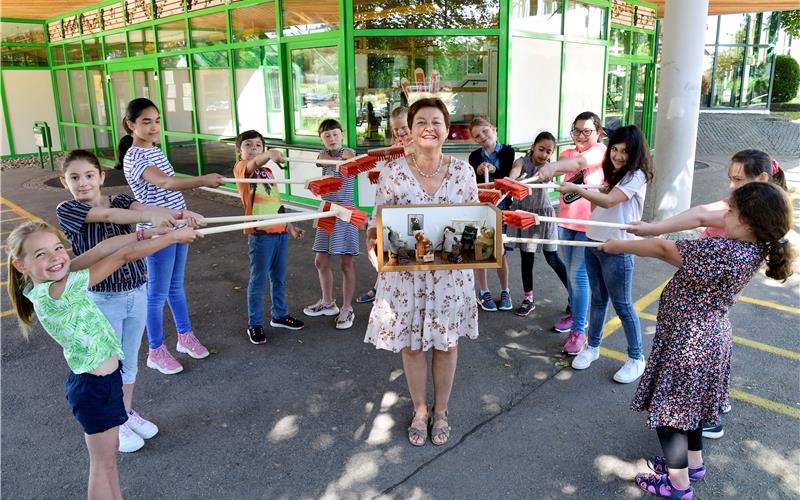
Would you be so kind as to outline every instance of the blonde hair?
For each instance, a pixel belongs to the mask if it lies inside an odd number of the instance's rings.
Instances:
[[[469,127],[469,131],[476,127],[481,126],[486,126],[495,129],[497,128],[485,117],[483,116],[475,116],[471,121]]]
[[[7,290],[18,318],[22,334],[27,338],[34,313],[33,303],[28,298],[24,296],[23,291],[32,284],[29,278],[17,270],[12,261],[23,259],[25,255],[23,249],[24,243],[30,235],[39,232],[49,232],[55,235],[63,242],[63,237],[59,231],[48,223],[41,221],[29,221],[15,228],[6,239],[9,253],[7,263],[8,275]]]

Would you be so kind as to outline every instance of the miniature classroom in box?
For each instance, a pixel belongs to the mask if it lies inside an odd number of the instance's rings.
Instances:
[[[378,247],[378,272],[447,270],[458,269],[501,268],[502,248],[502,215],[497,207],[488,203],[467,203],[462,204],[390,205],[377,207],[376,219]]]

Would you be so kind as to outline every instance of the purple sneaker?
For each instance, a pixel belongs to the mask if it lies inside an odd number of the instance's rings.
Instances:
[[[657,496],[668,498],[675,500],[691,500],[693,497],[693,489],[690,485],[686,490],[680,490],[674,487],[666,474],[638,473],[635,479],[636,484],[642,489]]]
[[[560,333],[566,333],[570,332],[572,325],[572,314],[567,314],[559,319],[553,326],[554,330]]]
[[[150,368],[156,369],[163,374],[174,374],[183,370],[182,366],[168,351],[165,345],[163,344],[155,349],[149,349],[146,365]]]
[[[578,355],[582,350],[587,338],[585,333],[574,332],[570,332],[563,346],[563,350],[566,354],[574,356]]]
[[[648,467],[657,474],[667,474],[668,470],[666,458],[662,456],[655,456],[647,460]],[[690,481],[698,481],[703,480],[706,474],[706,468],[703,466],[696,468],[689,467],[688,470]]]

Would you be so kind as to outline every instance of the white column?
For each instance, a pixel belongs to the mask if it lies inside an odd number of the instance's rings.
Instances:
[[[652,185],[647,194],[652,197],[653,220],[662,220],[686,209],[690,206],[699,111],[706,25],[708,10],[708,0],[666,0],[663,24],[663,44],[662,61],[659,76],[655,143],[656,151],[654,162],[655,174]]]

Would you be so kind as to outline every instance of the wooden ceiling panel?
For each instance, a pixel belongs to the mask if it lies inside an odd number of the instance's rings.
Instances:
[[[793,10],[800,9],[800,0],[762,0],[758,1],[738,0],[709,0],[709,15],[719,15],[756,12],[778,11]],[[664,10],[665,0],[648,0],[658,6],[658,18],[664,18]]]

